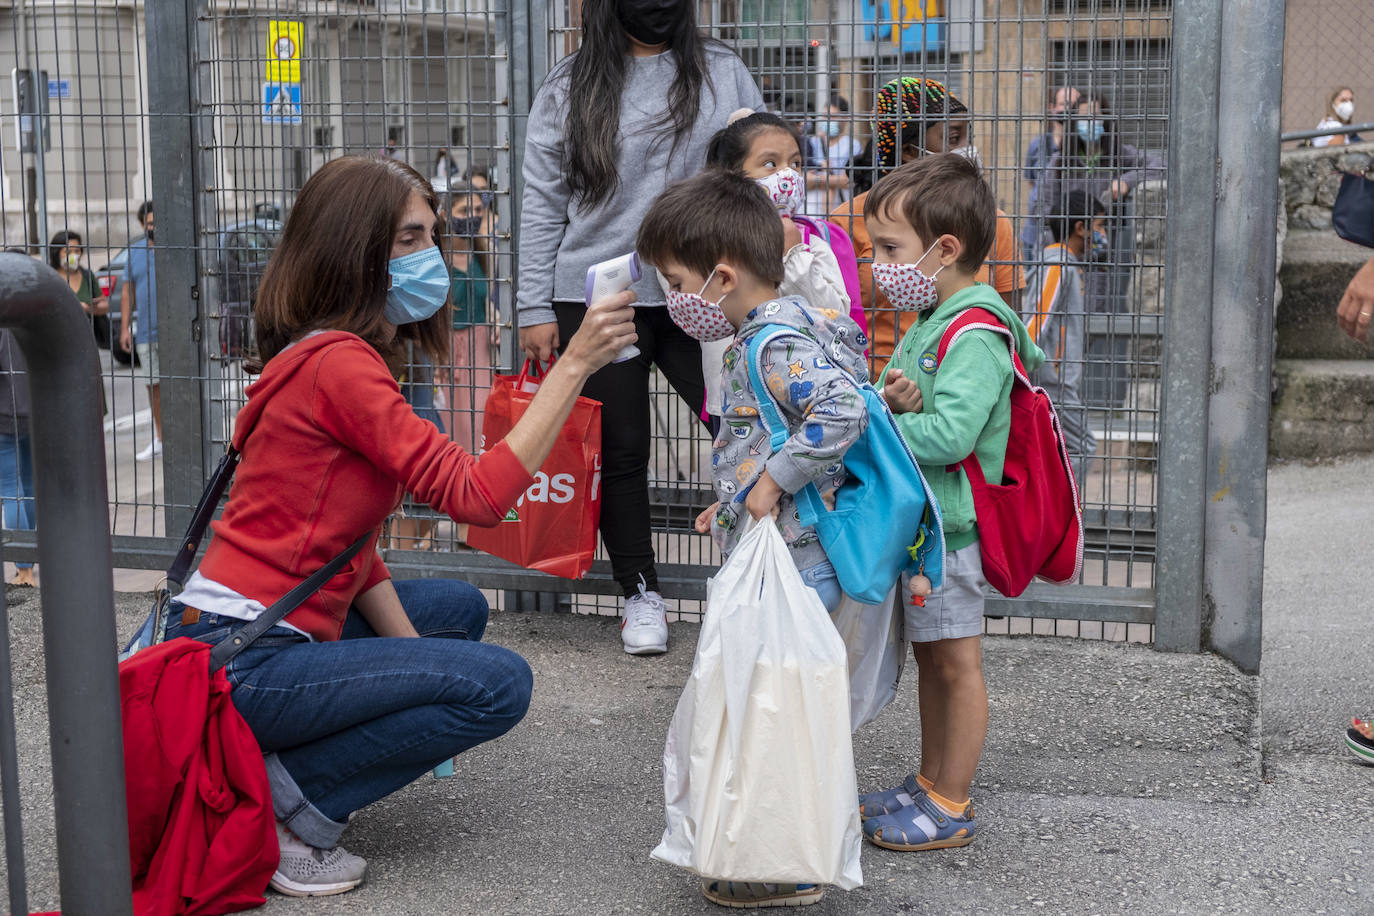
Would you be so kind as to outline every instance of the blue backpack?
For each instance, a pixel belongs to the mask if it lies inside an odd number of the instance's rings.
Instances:
[[[936,588],[942,584],[944,541],[940,510],[883,397],[869,384],[855,381],[869,412],[868,426],[844,454],[845,483],[836,491],[834,510],[825,505],[815,484],[809,484],[794,496],[801,524],[815,528],[844,593],[865,604],[880,604],[903,572],[923,573]],[[805,337],[790,326],[770,325],[760,330],[748,344],[748,368],[773,453],[779,450],[790,436],[789,427],[759,369],[762,347],[782,336]]]

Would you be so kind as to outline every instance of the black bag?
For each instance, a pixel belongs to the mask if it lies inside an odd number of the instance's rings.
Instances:
[[[1374,181],[1358,173],[1343,173],[1339,191],[1333,207],[1332,225],[1340,238],[1365,247],[1374,248]]]

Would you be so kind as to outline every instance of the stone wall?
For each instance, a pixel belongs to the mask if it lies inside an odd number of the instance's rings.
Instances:
[[[1283,190],[1283,203],[1289,228],[1295,230],[1331,230],[1332,208],[1339,188],[1342,172],[1364,172],[1374,164],[1374,141],[1331,148],[1313,148],[1284,151],[1281,156],[1280,177]]]

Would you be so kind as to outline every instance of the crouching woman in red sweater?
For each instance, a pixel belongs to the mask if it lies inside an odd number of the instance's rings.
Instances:
[[[495,525],[518,499],[548,454],[585,380],[635,338],[631,292],[597,302],[508,438],[475,458],[415,414],[403,399],[395,378],[407,339],[441,362],[447,357],[449,272],[440,249],[435,196],[424,178],[399,161],[349,156],[326,164],[303,188],[261,284],[254,314],[262,371],[235,423],[234,443],[243,455],[224,511],[203,561],[174,605],[167,634],[217,642],[252,619],[367,531],[373,541],[324,587],[226,666],[233,699],[265,753],[282,853],[272,887],[295,896],[341,893],[361,884],[367,864],[338,845],[351,813],[401,788],[455,754],[504,734],[524,717],[531,694],[531,671],[520,655],[480,641],[489,609],[478,589],[452,580],[392,581],[374,546],[377,533],[405,492],[466,524]]]

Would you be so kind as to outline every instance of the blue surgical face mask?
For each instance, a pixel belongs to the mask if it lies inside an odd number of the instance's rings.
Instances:
[[[1098,119],[1090,120],[1076,120],[1075,129],[1080,139],[1086,143],[1097,143],[1103,138],[1105,131],[1105,125],[1103,121]]]
[[[386,320],[397,325],[418,322],[430,318],[442,307],[448,296],[450,285],[450,272],[442,254],[436,245],[417,252],[393,259],[389,263],[390,286],[388,290],[384,313]]]

